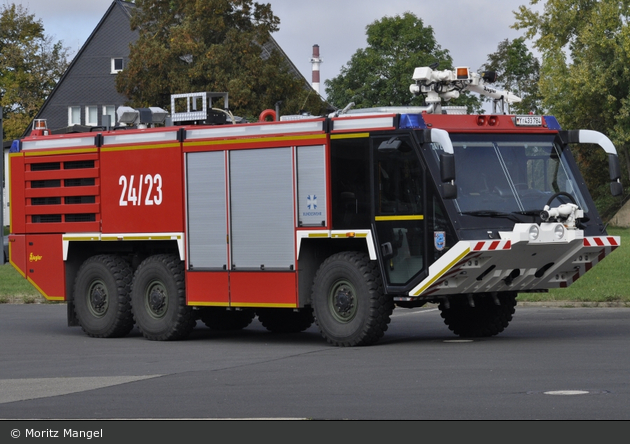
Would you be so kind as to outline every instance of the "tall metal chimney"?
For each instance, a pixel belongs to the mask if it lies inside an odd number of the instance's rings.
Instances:
[[[319,68],[321,63],[323,62],[320,57],[319,49],[319,45],[315,44],[313,47],[313,52],[311,60],[312,66],[312,86],[315,91],[320,95],[320,70]]]

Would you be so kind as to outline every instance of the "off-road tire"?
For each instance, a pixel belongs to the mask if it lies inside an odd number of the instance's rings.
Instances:
[[[255,316],[255,312],[251,309],[238,310],[226,310],[225,308],[217,307],[202,308],[200,317],[201,321],[209,328],[216,331],[231,331],[244,329],[251,324]]]
[[[129,264],[119,256],[111,255],[97,255],[87,259],[78,270],[74,285],[73,296],[73,303],[76,317],[84,332],[91,337],[104,338],[122,337],[128,334],[133,328],[134,324],[130,302],[130,292],[133,273]]]
[[[323,337],[331,344],[338,346],[360,346],[373,344],[381,338],[387,329],[394,306],[391,298],[384,294],[381,276],[376,261],[370,261],[368,254],[357,252],[341,252],[328,257],[320,266],[315,276],[312,291],[312,305],[316,322]]]
[[[268,331],[276,333],[296,333],[301,332],[311,327],[314,321],[312,308],[308,307],[297,311],[290,309],[259,309],[256,313],[260,322]]]
[[[440,303],[438,308],[445,323],[450,330],[461,337],[489,337],[501,333],[509,324],[515,312],[517,292],[503,292],[497,294],[500,305],[496,305],[494,298],[489,294],[477,294],[473,295],[474,307],[470,305],[468,298],[464,296],[451,298],[448,305],[444,302]]]
[[[196,321],[193,309],[186,304],[184,263],[176,256],[164,254],[158,254],[147,258],[139,266],[135,273],[132,285],[131,298],[131,304],[136,324],[146,339],[159,341],[179,340],[187,337],[196,325]]]

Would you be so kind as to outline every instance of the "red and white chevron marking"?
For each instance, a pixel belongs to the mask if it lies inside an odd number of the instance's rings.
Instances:
[[[609,236],[605,237],[603,236],[601,237],[591,237],[583,239],[583,245],[586,247],[614,247],[613,250],[619,246],[619,244],[615,238],[616,237]]]
[[[511,240],[498,240],[496,241],[480,241],[476,243],[472,249],[474,251],[486,251],[507,250],[511,250]]]
[[[596,258],[595,258],[590,262],[585,264],[569,279],[567,281],[560,284],[561,289],[569,286],[591,269],[619,246],[619,242],[613,237],[591,237],[589,238],[584,238],[583,243],[584,247],[597,247],[602,248],[599,252]]]

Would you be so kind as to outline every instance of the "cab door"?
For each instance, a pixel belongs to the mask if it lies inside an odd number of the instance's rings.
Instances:
[[[373,174],[374,224],[385,281],[389,290],[401,290],[408,286],[417,276],[425,271],[427,266],[426,253],[426,239],[427,235],[425,211],[426,210],[425,173],[422,163],[408,136],[380,136],[372,138],[373,160]]]

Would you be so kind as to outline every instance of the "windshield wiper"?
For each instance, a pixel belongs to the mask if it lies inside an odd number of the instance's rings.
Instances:
[[[527,216],[537,217],[540,218],[540,215],[542,210],[525,210],[523,211],[518,211],[512,212],[515,214]]]
[[[521,219],[513,213],[509,213],[490,210],[479,210],[477,211],[471,211],[463,212],[460,214],[473,216],[478,217],[497,217],[506,218],[513,221],[517,222],[521,222]]]

